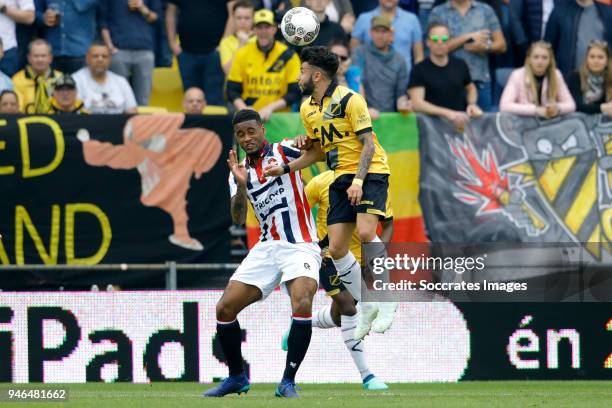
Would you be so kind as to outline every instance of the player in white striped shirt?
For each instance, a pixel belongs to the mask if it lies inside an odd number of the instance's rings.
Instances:
[[[237,319],[238,313],[254,302],[265,299],[279,284],[285,285],[291,299],[293,318],[289,337],[286,365],[282,380],[274,395],[281,397],[298,397],[295,387],[295,375],[308,349],[312,331],[311,317],[312,311],[312,301],[318,287],[318,280],[321,258],[314,221],[304,191],[304,186],[299,172],[289,172],[288,163],[300,156],[300,151],[289,146],[291,142],[269,144],[265,138],[265,130],[258,112],[245,109],[237,112],[233,117],[234,134],[239,145],[247,154],[247,158],[239,164],[233,150],[229,153],[231,208],[233,221],[240,225],[246,221],[247,199],[252,204],[261,227],[260,240],[252,249],[232,276],[216,307],[217,335],[226,358],[230,376],[217,387],[207,391],[203,396],[220,397],[232,393],[248,392],[250,385],[244,371],[241,350],[241,331]],[[263,168],[271,164],[280,165],[286,169],[285,173],[277,177],[264,177]]]

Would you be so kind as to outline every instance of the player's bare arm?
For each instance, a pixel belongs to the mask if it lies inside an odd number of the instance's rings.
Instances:
[[[359,135],[359,139],[363,145],[363,149],[361,153],[358,169],[352,184],[347,191],[348,198],[352,205],[357,205],[361,200],[363,192],[362,185],[367,174],[375,151],[375,147],[372,133],[370,132]]]
[[[237,185],[237,192],[231,199],[231,213],[233,222],[237,224],[244,224],[246,221],[247,207],[246,184],[247,177],[246,168],[238,162],[235,150],[230,150],[227,162],[229,168],[233,175]]]
[[[325,160],[325,154],[322,149],[319,141],[313,141],[310,149],[306,150],[299,158],[290,163],[279,166],[268,166],[264,168],[264,175],[269,176],[280,176],[291,171],[297,171],[308,167],[317,162]]]

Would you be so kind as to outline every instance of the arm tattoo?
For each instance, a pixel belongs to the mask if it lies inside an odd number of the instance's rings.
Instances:
[[[358,170],[355,177],[364,180],[368,172],[375,150],[375,146],[373,141],[372,134],[368,132],[362,135],[359,135],[359,139],[364,144],[359,163]]]
[[[237,192],[235,196],[231,200],[231,212],[232,218],[234,223],[241,225],[245,223],[246,219],[247,206],[246,205],[247,198],[246,193],[246,188],[243,186],[238,186]]]

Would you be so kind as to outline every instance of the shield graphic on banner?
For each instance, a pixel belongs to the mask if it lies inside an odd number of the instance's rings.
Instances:
[[[605,228],[600,198],[607,185],[602,182],[602,173],[599,166],[597,146],[583,121],[574,117],[552,122],[539,123],[537,127],[527,128],[513,127],[512,117],[502,117],[500,129],[503,138],[512,145],[521,149],[524,154],[524,160],[507,167],[507,172],[521,176],[520,185],[535,184],[540,197],[552,211],[557,221],[576,242],[581,242],[596,259],[601,259],[602,248],[610,252],[609,244],[603,233]]]

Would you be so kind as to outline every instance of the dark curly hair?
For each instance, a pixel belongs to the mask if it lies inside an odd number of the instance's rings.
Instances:
[[[338,69],[339,63],[337,56],[331,52],[330,47],[320,46],[307,46],[301,52],[301,58],[302,62],[305,62],[322,70],[330,80],[334,78]]]
[[[258,112],[254,110],[250,109],[241,109],[243,110],[236,111],[234,115],[233,114],[232,125],[234,126],[240,123],[245,122],[251,120],[255,120],[258,124],[262,124],[261,118]]]

